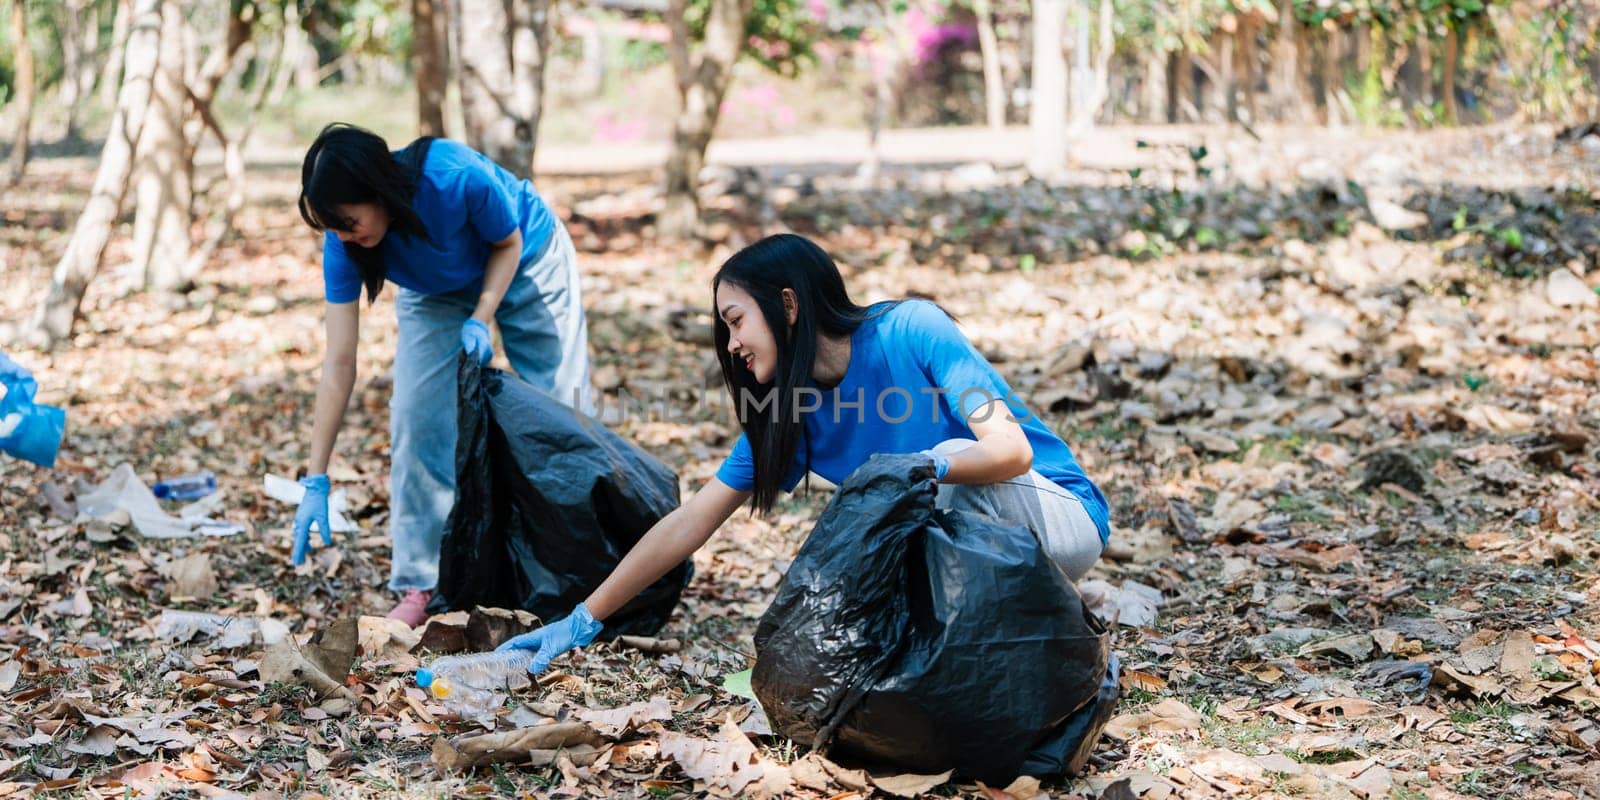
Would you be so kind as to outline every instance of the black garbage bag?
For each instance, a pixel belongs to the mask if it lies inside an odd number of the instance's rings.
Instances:
[[[926,774],[950,770],[1002,786],[1020,773],[1044,777],[1078,772],[1092,749],[1116,698],[1116,676],[1109,677],[1109,641],[1105,626],[1084,607],[1071,581],[1045,556],[1030,530],[982,514],[934,509],[936,485],[931,460],[919,455],[878,455],[844,481],[799,552],[757,628],[753,688],[778,733],[834,756]]]
[[[566,614],[593,592],[648,529],[678,506],[678,484],[675,472],[641,449],[512,374],[485,367],[463,357],[458,372],[458,440],[456,452],[456,498],[441,546],[438,586],[427,610],[432,614],[481,606],[526,609],[547,623]],[[654,634],[666,623],[692,573],[688,560],[651,585],[605,621],[602,637]]]

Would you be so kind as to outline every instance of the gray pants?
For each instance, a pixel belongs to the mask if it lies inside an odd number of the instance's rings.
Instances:
[[[1073,581],[1080,580],[1100,557],[1103,547],[1098,529],[1079,499],[1035,470],[1030,471],[1015,478],[991,484],[940,484],[935,506],[944,509],[976,511],[1013,523],[1027,526],[1037,537],[1045,554]],[[940,443],[933,449],[945,454],[958,452],[977,443],[973,440],[951,439]]]

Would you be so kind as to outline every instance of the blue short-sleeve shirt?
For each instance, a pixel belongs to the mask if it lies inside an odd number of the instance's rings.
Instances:
[[[1033,469],[1080,499],[1105,541],[1109,536],[1109,509],[1104,495],[1082,470],[1068,446],[1037,416],[1029,413],[995,369],[971,344],[942,309],[928,301],[912,300],[872,307],[873,314],[853,333],[849,366],[839,385],[796,403],[804,409],[811,470],[835,483],[841,482],[873,454],[919,452],[951,438],[976,438],[967,422],[972,413],[995,400],[1003,400],[1024,431],[1033,452]],[[742,434],[716,474],[722,482],[739,491],[748,491],[754,486],[755,468],[749,441]],[[792,492],[806,472],[804,447],[781,484]]]
[[[439,139],[432,142],[423,165],[421,182],[411,204],[430,234],[431,242],[391,231],[379,244],[389,280],[402,287],[427,294],[440,294],[479,285],[484,275],[491,246],[521,229],[524,261],[541,253],[557,221],[529,181],[515,176],[476,150],[453,140]],[[363,287],[358,271],[333,230],[324,233],[323,264],[326,301],[345,304],[359,299]]]

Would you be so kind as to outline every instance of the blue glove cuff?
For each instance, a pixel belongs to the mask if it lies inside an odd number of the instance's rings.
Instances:
[[[578,646],[587,646],[596,638],[603,628],[603,624],[593,618],[586,606],[580,603],[572,611],[574,643]]]
[[[308,475],[302,478],[298,481],[300,485],[311,491],[321,491],[325,493],[329,491],[330,487],[329,475],[325,474]]]
[[[932,449],[921,451],[921,454],[926,456],[932,460],[935,471],[936,480],[942,481],[946,476],[950,466],[950,462],[947,456]]]

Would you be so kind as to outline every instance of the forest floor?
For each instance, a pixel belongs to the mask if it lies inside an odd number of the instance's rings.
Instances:
[[[858,302],[918,294],[939,301],[1037,412],[1047,416],[1110,499],[1114,534],[1089,586],[1122,614],[1114,643],[1127,671],[1118,714],[1084,778],[988,788],[959,779],[926,782],[931,795],[974,797],[1600,797],[1600,445],[1599,148],[1535,128],[1389,134],[1170,128],[1100,132],[1056,186],[1023,179],[1009,150],[962,131],[922,158],[891,149],[878,181],[858,180],[848,152],[793,161],[794,143],[774,142],[714,176],[704,240],[662,241],[652,231],[648,172],[559,169],[539,179],[579,245],[595,370],[612,428],[676,468],[685,497],[713,474],[736,432],[697,397],[718,395],[708,338],[711,272],[738,245],[781,228],[813,236],[839,260]],[[773,793],[834,800],[920,788],[827,765],[781,737],[757,734],[762,716],[722,680],[749,667],[754,626],[828,496],[819,489],[784,499],[768,519],[737,515],[695,556],[696,576],[663,636],[682,642],[671,654],[601,644],[561,661],[540,687],[513,694],[501,730],[559,719],[589,725],[599,746],[541,753],[542,764],[451,770],[453,743],[482,731],[413,687],[413,638],[373,621],[335,624],[388,609],[388,377],[395,341],[392,288],[365,314],[357,389],[331,472],[359,527],[297,569],[287,565],[292,507],[266,497],[262,477],[302,470],[322,349],[318,242],[294,212],[297,170],[278,161],[255,168],[239,230],[185,295],[142,294],[116,238],[71,341],[54,353],[11,352],[38,375],[42,401],[68,407],[68,439],[54,472],[0,461],[0,796],[655,797]],[[93,177],[90,161],[46,158],[6,198],[0,319],[24,320],[39,302]],[[76,501],[124,462],[145,482],[208,468],[220,478],[211,512],[246,529],[226,538],[148,539],[121,520],[80,517]],[[342,698],[266,677],[282,632],[346,654]],[[214,637],[161,622],[163,608],[213,612],[255,620],[243,636]]]

